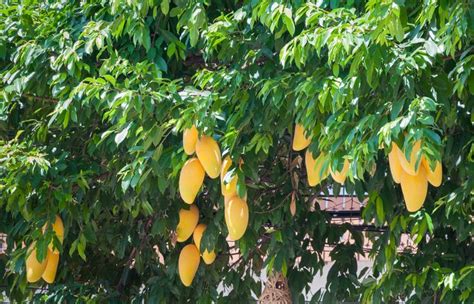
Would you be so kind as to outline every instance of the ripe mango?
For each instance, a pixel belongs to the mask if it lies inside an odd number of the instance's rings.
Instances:
[[[431,185],[435,187],[439,187],[441,185],[442,179],[442,166],[440,161],[437,161],[436,164],[435,169],[432,171],[428,161],[423,156],[422,161],[422,163],[426,171],[427,179]]]
[[[216,141],[211,137],[203,135],[198,140],[196,146],[196,153],[199,160],[208,176],[213,179],[218,177],[220,173],[222,164],[221,157],[221,152],[219,147]]]
[[[428,184],[426,176],[425,168],[422,165],[417,175],[412,175],[406,172],[407,171],[402,171],[400,182],[406,206],[408,211],[413,212],[419,210],[422,206],[425,200],[427,194]]]
[[[311,138],[307,138],[304,133],[305,133],[304,127],[300,124],[296,124],[295,126],[292,147],[294,151],[300,151],[308,147],[311,142]]]
[[[410,155],[410,159],[408,161],[405,155],[405,150],[401,151],[398,153],[399,157],[399,161],[401,166],[405,172],[411,175],[418,175],[421,166],[421,162],[418,164],[420,164],[417,169],[418,170],[415,170],[415,166],[417,161],[417,158],[422,156],[419,154],[421,147],[421,142],[419,139],[414,145],[411,151]]]
[[[207,225],[203,224],[199,224],[195,229],[193,235],[194,244],[196,245],[197,249],[201,252],[200,248],[201,240],[203,234],[207,227]],[[212,264],[216,258],[216,255],[214,250],[213,249],[210,253],[206,248],[202,254],[202,257],[205,263],[208,265]]]
[[[184,242],[192,235],[195,228],[198,223],[199,219],[199,210],[195,204],[191,205],[189,210],[183,209],[179,210],[179,222],[176,230],[177,236],[177,242]]]
[[[393,179],[397,184],[400,183],[400,179],[402,171],[403,170],[400,164],[399,157],[399,153],[402,153],[399,148],[397,144],[394,141],[392,144],[392,149],[388,155],[390,171]]]
[[[199,267],[200,260],[200,256],[197,247],[193,244],[187,244],[181,251],[179,256],[178,265],[178,269],[180,278],[183,284],[188,287],[191,285],[195,275]]]
[[[56,215],[55,221],[52,225],[52,228],[56,235],[56,236],[62,244],[64,239],[64,225],[62,219],[61,220],[60,216]],[[55,248],[54,247],[54,241],[52,240],[48,246],[49,249],[54,251],[55,253],[59,253],[59,251]],[[43,233],[46,229],[47,227],[46,223],[43,228]]]
[[[237,182],[238,178],[236,174],[233,175],[229,183],[225,184],[224,180],[226,175],[228,171],[232,165],[232,161],[230,157],[228,155],[224,160],[222,164],[222,166],[220,174],[221,184],[221,192],[223,196],[232,196],[236,195]]]
[[[183,135],[183,144],[184,152],[188,155],[192,155],[195,151],[196,144],[198,139],[198,131],[197,129],[194,125],[190,128],[188,128],[184,130]]]
[[[42,276],[47,264],[47,258],[45,258],[42,262],[38,261],[36,254],[36,242],[33,242],[28,249],[27,252],[26,267],[27,281],[33,283],[33,282],[37,282]]]
[[[225,211],[224,209],[225,216],[225,220],[229,233],[229,237],[234,241],[239,240],[244,234],[246,230],[248,223],[249,215],[248,206],[246,202],[238,196],[233,196],[225,205]]]
[[[203,183],[205,175],[205,171],[200,162],[197,158],[192,158],[187,161],[182,168],[180,173],[179,182],[179,189],[181,198],[188,204],[192,204],[200,189]]]
[[[329,175],[329,171],[327,168],[324,173],[322,171],[326,158],[325,154],[322,152],[315,160],[310,150],[306,150],[305,157],[305,163],[307,175],[308,182],[309,186],[313,187],[317,185]]]
[[[349,162],[346,158],[344,161],[343,169],[340,171],[333,171],[332,169],[330,170],[332,178],[337,182],[343,185],[346,179],[349,168],[350,163]]]
[[[47,259],[46,257],[47,262],[46,267],[42,275],[42,277],[46,282],[50,284],[54,282],[56,276],[58,264],[59,262],[59,253],[55,253],[55,252],[49,249],[48,248]]]

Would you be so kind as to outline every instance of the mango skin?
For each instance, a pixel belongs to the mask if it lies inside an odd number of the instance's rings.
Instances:
[[[177,236],[177,242],[184,242],[192,235],[195,228],[198,223],[199,219],[199,210],[195,204],[191,205],[189,210],[183,209],[179,210],[179,222],[176,230]]]
[[[405,172],[411,175],[418,175],[421,165],[421,161],[420,161],[417,169],[415,170],[417,158],[417,156],[420,157],[419,152],[421,148],[421,142],[419,139],[414,145],[411,151],[410,158],[410,160],[407,159],[405,155],[405,151],[400,151],[400,153],[398,153],[399,157],[399,161],[401,166]]]
[[[59,260],[59,253],[55,253],[54,251],[50,250],[48,250],[47,259],[47,264],[42,276],[43,280],[50,284],[54,282],[56,276]]]
[[[304,127],[300,124],[296,124],[295,126],[293,138],[292,147],[294,151],[300,151],[308,147],[311,142],[311,138],[307,138],[304,134],[305,132]]]
[[[184,152],[188,155],[192,155],[195,151],[196,144],[198,139],[198,132],[197,128],[194,125],[190,128],[188,128],[183,131],[183,144]]]
[[[182,168],[180,173],[179,182],[179,189],[180,195],[184,202],[188,204],[192,204],[200,190],[202,185],[204,181],[205,173],[204,169],[201,164],[197,158],[192,158],[187,161]]]
[[[313,187],[318,185],[322,181],[329,175],[329,170],[326,169],[323,173],[322,170],[326,157],[324,153],[322,153],[315,159],[314,159],[310,150],[306,150],[305,157],[305,165],[307,174],[307,178],[309,186]]]
[[[392,149],[388,155],[389,163],[389,164],[391,175],[394,181],[398,184],[400,183],[400,179],[403,169],[400,164],[399,157],[399,153],[402,153],[396,143],[392,143]]]
[[[224,197],[231,197],[235,195],[236,195],[236,193],[238,178],[236,174],[233,175],[229,183],[225,184],[224,181],[226,175],[228,171],[232,165],[232,161],[230,157],[228,155],[224,160],[222,164],[222,166],[220,174],[221,186],[221,192]]]
[[[207,227],[207,225],[203,224],[199,224],[195,229],[193,235],[193,239],[194,243],[199,251],[201,252],[200,247],[202,236]],[[209,265],[213,263],[216,258],[216,254],[214,250],[213,249],[210,253],[206,248],[202,254],[201,254],[205,264]]]
[[[30,246],[27,251],[27,257],[25,262],[26,268],[27,281],[31,283],[38,282],[36,281],[40,280],[46,267],[47,263],[47,259],[46,257],[43,261],[39,261],[37,260],[36,251],[36,242],[33,242]]]
[[[187,244],[181,251],[179,257],[178,264],[178,268],[180,279],[184,286],[188,287],[191,285],[197,271],[199,267],[200,259],[199,251],[194,244]]]
[[[350,163],[349,162],[346,158],[344,161],[343,169],[340,171],[333,171],[332,169],[330,170],[332,178],[337,182],[343,185],[345,182],[349,168]]]
[[[237,196],[233,196],[225,205],[225,211],[224,209],[225,216],[225,220],[228,230],[229,234],[229,238],[234,241],[239,240],[245,233],[246,229],[248,225],[249,215],[248,205],[244,200]]]
[[[428,161],[423,157],[422,161],[422,165],[424,166],[426,173],[427,178],[429,183],[435,187],[439,187],[441,185],[442,181],[442,173],[443,175],[442,169],[442,165],[440,161],[436,161],[435,169],[432,171]]]
[[[406,206],[409,212],[416,212],[422,207],[424,202],[426,198],[428,186],[425,169],[421,166],[421,167],[417,175],[412,175],[404,171],[402,171],[400,182]]]
[[[218,177],[220,174],[222,163],[221,156],[221,152],[218,144],[212,137],[203,135],[198,140],[196,146],[196,154],[205,171],[209,177],[213,179]]]

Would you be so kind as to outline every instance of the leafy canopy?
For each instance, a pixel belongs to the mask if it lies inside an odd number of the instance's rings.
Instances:
[[[272,269],[287,275],[295,302],[300,302],[314,275],[323,268],[322,252],[326,244],[335,246],[325,291],[313,295],[313,301],[358,300],[368,303],[391,302],[401,298],[416,303],[433,298],[446,303],[473,303],[474,269],[472,249],[474,168],[474,97],[473,4],[468,0],[445,1],[363,0],[274,1],[152,0],[22,1],[6,0],[0,6],[0,231],[9,235],[6,255],[0,256],[1,287],[12,301],[32,297],[45,302],[93,302],[115,301],[180,302],[187,298],[201,301],[248,302],[252,293],[261,294],[261,287],[254,275]],[[202,241],[206,248],[217,248],[218,258],[212,266],[201,265],[191,288],[182,287],[177,274],[177,260],[181,244],[174,246],[169,235],[177,226],[179,209],[185,205],[177,192],[179,172],[187,157],[182,150],[181,131],[195,123],[201,134],[213,135],[233,160],[244,159],[239,175],[238,193],[248,193],[250,220],[246,235],[231,248],[227,242],[219,180],[207,180],[197,200],[202,222],[208,225]],[[339,187],[330,178],[315,188],[308,187],[300,154],[290,150],[294,122],[301,123],[313,138],[310,149],[315,155],[325,151],[334,170],[342,168],[344,156],[351,160],[346,189],[361,199],[368,197],[361,218],[382,230],[363,234],[356,225],[331,223],[329,215],[313,205],[316,197],[339,192]],[[386,159],[392,142],[409,149],[417,139],[423,139],[422,150],[432,166],[439,160],[444,164],[443,185],[430,189],[423,209],[413,214],[406,211],[399,186],[391,180]],[[22,244],[38,243],[38,257],[42,260],[54,233],[42,233],[43,224],[60,213],[66,229],[57,281],[40,295],[28,287],[24,268],[26,249]],[[372,240],[373,269],[358,275],[356,255],[363,252],[364,237]],[[397,251],[403,234],[412,235],[417,250]],[[343,233],[351,234],[352,243],[338,243]],[[296,216],[289,212],[291,197],[296,199]],[[229,254],[240,252],[237,262],[229,265]],[[221,293],[220,283],[229,293]],[[164,256],[161,264],[157,251]]]

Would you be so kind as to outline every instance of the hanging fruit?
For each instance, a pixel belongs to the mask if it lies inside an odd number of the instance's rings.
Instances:
[[[63,243],[64,235],[64,225],[62,219],[57,215],[56,214],[55,221],[52,225],[52,228],[55,233],[56,236],[59,240],[61,244]],[[48,248],[56,253],[60,253],[59,252],[56,247],[55,249],[54,247],[54,240],[52,240],[49,245]],[[43,228],[43,234],[47,227],[47,225],[46,224]]]
[[[196,152],[197,156],[203,167],[208,176],[213,179],[218,177],[220,173],[222,163],[221,158],[221,154],[220,149],[216,141],[211,137],[203,135],[198,140],[196,146]]]
[[[48,248],[47,259],[46,257],[47,263],[45,269],[42,275],[43,280],[50,284],[54,282],[56,276],[59,260],[59,253],[55,253],[55,252],[49,249]]]
[[[349,168],[350,163],[349,162],[346,158],[344,161],[343,169],[340,171],[334,171],[331,169],[330,171],[331,175],[334,180],[342,185],[344,184],[346,179]]]
[[[193,244],[187,244],[181,251],[179,257],[178,264],[178,268],[179,274],[181,281],[184,285],[188,287],[191,285],[197,271],[199,267],[200,260],[200,256],[197,247]]]
[[[407,171],[402,171],[400,182],[406,206],[408,211],[413,212],[419,210],[422,206],[425,200],[427,193],[428,184],[425,170],[421,165],[417,175],[412,175],[406,172]]]
[[[311,138],[306,137],[304,127],[300,124],[296,124],[295,126],[292,147],[294,151],[300,151],[308,147],[311,142]]]
[[[323,173],[323,168],[326,158],[325,154],[323,152],[314,160],[312,153],[307,149],[305,155],[305,163],[307,175],[308,182],[309,186],[313,187],[317,185],[326,178],[329,174],[329,170],[327,168]]]
[[[198,131],[197,129],[194,125],[190,128],[188,128],[184,130],[183,135],[183,144],[184,152],[188,155],[192,155],[195,151],[196,144],[198,139]]]
[[[45,258],[42,262],[38,261],[37,257],[36,242],[33,242],[28,249],[27,252],[26,267],[27,281],[33,283],[38,281],[42,276],[47,264],[47,259]]]
[[[192,204],[194,201],[203,183],[205,175],[204,169],[200,162],[197,158],[192,158],[187,161],[182,168],[180,173],[179,182],[179,189],[181,198],[188,204]]]
[[[411,175],[418,175],[421,166],[419,165],[417,169],[415,170],[417,160],[421,157],[421,153],[419,153],[421,149],[421,140],[418,140],[411,149],[410,160],[407,160],[406,156],[405,149],[399,153],[398,152],[399,157],[399,161],[401,166],[405,172]]]
[[[392,144],[392,148],[389,154],[388,153],[389,161],[389,165],[391,173],[393,179],[396,183],[400,183],[400,179],[402,171],[403,170],[400,164],[399,155],[401,152],[398,146],[394,141]]]
[[[428,161],[423,156],[422,161],[422,163],[426,171],[427,181],[428,179],[429,183],[435,187],[439,187],[441,185],[442,179],[442,166],[440,161],[436,161],[435,169],[433,170],[432,171]]]
[[[226,185],[225,181],[225,177],[228,171],[232,165],[232,161],[230,157],[228,155],[224,160],[222,164],[221,173],[220,171],[221,188],[221,192],[223,196],[228,196],[232,197],[232,196],[236,195],[236,191],[238,178],[236,174],[233,175],[230,180]]]
[[[177,237],[177,242],[184,242],[192,235],[195,228],[198,223],[199,219],[199,210],[195,204],[191,205],[189,210],[184,209],[180,209],[179,214],[179,221],[178,225],[176,229]]]
[[[200,224],[196,226],[196,227],[193,234],[193,239],[196,246],[199,251],[201,252],[200,246],[201,242],[202,236],[207,227],[208,226],[204,224]],[[216,258],[216,255],[214,250],[213,249],[210,253],[206,248],[202,254],[202,257],[205,263],[205,264],[209,265],[213,263]]]
[[[249,214],[248,207],[246,201],[237,196],[233,196],[227,203],[224,210],[225,216],[225,221],[229,232],[229,236],[231,240],[236,241],[240,239],[244,234],[246,230],[248,223]]]

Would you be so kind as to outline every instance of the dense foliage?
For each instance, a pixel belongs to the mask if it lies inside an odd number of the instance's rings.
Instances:
[[[474,4],[469,0],[380,0],[256,1],[170,0],[75,0],[4,0],[0,7],[0,231],[8,235],[8,251],[0,257],[0,287],[12,301],[32,297],[52,304],[64,301],[91,302],[120,301],[177,303],[187,299],[246,303],[262,289],[254,274],[273,269],[287,275],[295,302],[303,302],[301,293],[324,264],[321,254],[325,244],[335,245],[326,290],[312,297],[332,304],[336,300],[361,300],[367,303],[388,303],[401,298],[412,302],[474,303],[474,271],[472,237],[474,178]],[[190,289],[182,286],[177,274],[178,253],[183,244],[173,242],[171,235],[178,222],[178,211],[185,205],[177,192],[179,172],[187,157],[182,151],[182,130],[195,124],[201,134],[213,135],[224,152],[245,162],[238,171],[240,193],[247,191],[251,219],[245,236],[229,249],[219,180],[207,179],[197,200],[202,222],[209,226],[203,238],[206,248],[217,247],[217,260],[210,266],[202,264]],[[340,191],[330,177],[317,187],[308,187],[302,154],[290,150],[294,122],[302,123],[312,136],[311,152],[328,154],[331,168],[342,168],[343,156],[351,160],[346,189],[366,202],[362,215],[365,222],[383,228],[365,235],[373,240],[373,270],[359,276],[355,255],[362,252],[363,234],[356,226],[330,224],[330,217],[313,204],[316,197]],[[423,209],[412,214],[406,210],[399,186],[390,177],[387,158],[392,141],[409,148],[418,138],[423,140],[422,150],[431,164],[441,159],[444,173],[441,188],[430,187]],[[39,294],[33,289],[46,284],[27,284],[24,269],[26,246],[36,239],[39,257],[43,257],[54,233],[42,233],[43,225],[58,214],[63,218],[66,230],[56,282]],[[417,245],[416,250],[397,251],[403,233],[411,234]],[[349,231],[352,242],[339,244],[340,236]],[[238,250],[241,256],[230,265],[229,254]],[[292,196],[296,201],[296,215],[290,213]],[[228,293],[217,293],[219,283]]]

